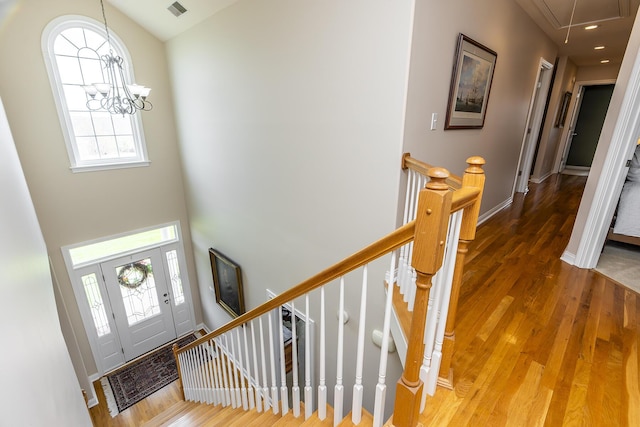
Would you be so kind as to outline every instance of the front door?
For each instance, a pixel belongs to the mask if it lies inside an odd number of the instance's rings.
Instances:
[[[171,307],[171,299],[165,278],[160,249],[155,249],[101,263],[101,267],[112,308],[126,362],[131,360],[176,338],[176,334]]]

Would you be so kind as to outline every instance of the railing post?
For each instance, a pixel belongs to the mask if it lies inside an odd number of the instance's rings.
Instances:
[[[468,166],[462,180],[463,187],[473,187],[481,190],[475,202],[464,210],[462,220],[456,260],[454,271],[451,294],[442,351],[442,359],[439,372],[439,385],[453,389],[453,376],[451,368],[452,355],[454,350],[456,317],[460,288],[462,284],[464,269],[465,257],[468,251],[468,246],[475,238],[476,230],[485,180],[485,175],[482,167],[486,161],[481,157],[474,156],[467,159]]]
[[[423,384],[419,376],[424,350],[423,339],[424,335],[428,301],[432,278],[441,266],[444,254],[447,226],[450,212],[452,195],[445,181],[449,176],[447,169],[433,168],[427,173],[431,179],[420,193],[418,204],[412,261],[412,265],[417,273],[415,302],[408,341],[408,346],[404,372],[397,384],[393,420],[393,425],[399,427],[412,427],[417,424],[423,388]]]
[[[174,358],[175,359],[178,376],[178,383],[181,395],[182,395],[182,399],[185,400],[184,390],[183,385],[179,359],[178,354],[178,349],[179,347],[177,343],[174,343],[172,347]]]

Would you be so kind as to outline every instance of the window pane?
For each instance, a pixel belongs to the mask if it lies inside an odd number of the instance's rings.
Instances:
[[[61,80],[63,84],[82,84],[83,82],[82,77],[79,66],[78,59],[75,57],[57,56],[57,62]]]
[[[158,295],[156,288],[151,260],[148,258],[143,260],[138,261],[134,264],[129,264],[117,267],[116,271],[119,281],[122,277],[120,284],[120,289],[128,321],[129,327],[137,323],[144,320],[160,314]],[[135,273],[134,266],[140,266],[146,270],[146,277],[142,276],[142,280],[135,283],[135,287],[127,285],[127,279],[126,275],[130,272]],[[135,280],[141,278],[137,276],[132,278]]]
[[[111,119],[112,115],[107,112],[91,112],[93,118],[95,129],[95,133],[97,136],[110,135],[114,135],[114,132]]]
[[[116,140],[114,136],[101,136],[97,137],[98,145],[99,149],[100,157],[104,159],[109,158],[118,158],[119,156]]]
[[[85,42],[84,33],[82,28],[77,27],[75,28],[71,28],[64,30],[61,34],[66,38],[74,45],[79,49],[80,48],[86,45]]]
[[[100,35],[91,30],[85,29],[86,46],[94,51],[98,51],[101,47],[107,48],[107,44],[105,39]],[[105,53],[100,53],[101,55]]]
[[[181,279],[176,249],[170,251],[166,252],[166,256],[168,268],[172,286],[173,293],[174,305],[177,306],[185,302],[184,293]]]
[[[75,112],[70,114],[75,136],[90,136],[94,135],[94,131],[93,126],[91,119],[90,113]]]
[[[118,150],[121,157],[132,157],[136,155],[134,142],[133,137],[129,136],[117,136],[116,138],[117,140]]]
[[[58,55],[75,56],[78,49],[63,36],[58,36],[54,43],[54,50],[56,53]]]
[[[78,151],[79,158],[83,161],[91,160],[95,160],[100,158],[98,151],[97,143],[96,138],[92,136],[93,137],[76,137],[76,144]]]
[[[131,117],[127,115],[128,116],[116,115],[112,115],[111,117],[115,132],[116,135],[131,135],[133,134],[131,121]]]
[[[96,275],[92,273],[81,278],[84,288],[85,294],[87,298],[98,337],[105,335],[110,333],[110,328],[103,301],[99,288]]]
[[[158,228],[129,235],[110,239],[103,241],[71,249],[69,251],[74,267],[79,265],[97,261],[109,256],[141,249],[148,247],[157,246],[162,243],[174,242],[178,241],[178,235],[176,225],[169,225],[165,227]]]
[[[81,58],[79,61],[80,72],[83,79],[83,84],[103,83],[106,79],[103,75],[103,70],[102,63],[99,59],[95,59]]]
[[[65,98],[68,110],[73,111],[87,111],[87,96],[85,92],[81,86],[73,85],[64,85]]]

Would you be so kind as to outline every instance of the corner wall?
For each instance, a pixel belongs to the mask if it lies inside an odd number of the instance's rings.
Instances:
[[[285,0],[262,2],[241,0],[194,28],[167,43],[189,200],[192,233],[205,323],[214,329],[230,319],[216,304],[207,249],[214,247],[241,265],[246,306],[248,310],[266,301],[266,287],[280,293],[395,229],[407,73],[413,2],[374,0],[304,2]],[[373,328],[382,328],[384,266],[369,272],[370,281],[366,355],[377,354],[369,338]],[[348,288],[347,310],[355,320],[359,311],[359,284],[356,279]],[[388,396],[393,396],[394,382],[401,372],[398,358],[392,354]],[[355,352],[355,322],[348,323],[346,335],[347,354]],[[365,361],[365,379],[377,378],[377,356]],[[335,378],[335,344],[330,343],[327,376]],[[336,325],[334,308],[327,312],[328,332]],[[312,318],[319,320],[317,294],[313,294]],[[337,307],[337,294],[331,291],[326,306]],[[374,396],[366,396],[371,410]],[[352,376],[353,369],[346,365],[345,372]]]
[[[0,100],[0,195],[2,202],[0,218],[0,288],[5,304],[0,313],[0,331],[6,347],[3,351],[0,366],[0,400],[1,424],[8,426],[88,426],[92,425],[61,331],[57,313],[46,248],[33,205],[18,158],[3,106]]]

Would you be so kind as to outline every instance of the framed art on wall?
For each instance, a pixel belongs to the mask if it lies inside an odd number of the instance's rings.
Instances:
[[[444,129],[478,129],[483,127],[486,114],[490,91],[497,58],[496,52],[464,35],[459,33],[454,61],[445,125]]]
[[[232,317],[237,317],[245,312],[245,308],[243,295],[241,271],[239,266],[231,260],[216,250],[210,248],[209,251],[215,292],[216,298],[216,302],[226,310]]]

